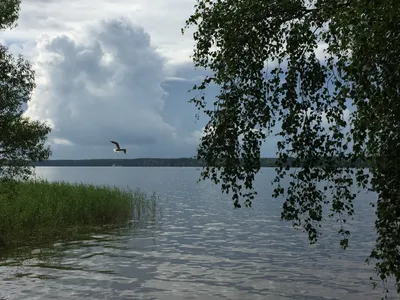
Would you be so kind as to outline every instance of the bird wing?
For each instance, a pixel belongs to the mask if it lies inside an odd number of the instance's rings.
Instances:
[[[120,147],[118,143],[114,141],[110,140],[110,142],[116,145],[117,149],[120,149]]]

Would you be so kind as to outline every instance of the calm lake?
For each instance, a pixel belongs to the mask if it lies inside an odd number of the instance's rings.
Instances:
[[[138,188],[149,193],[155,192],[161,197],[162,213],[160,220],[135,229],[128,229],[103,235],[95,235],[87,239],[40,249],[32,249],[28,252],[0,260],[0,299],[177,299],[342,299],[379,299],[382,295],[382,289],[373,290],[369,278],[374,275],[373,267],[365,264],[375,239],[374,228],[374,209],[368,204],[377,198],[372,192],[360,195],[355,204],[356,214],[350,225],[352,232],[349,249],[342,251],[339,245],[339,237],[335,234],[336,222],[330,219],[324,223],[324,234],[317,245],[309,245],[307,236],[299,230],[293,229],[290,223],[279,220],[283,201],[273,199],[271,181],[274,176],[274,169],[263,169],[257,178],[256,186],[259,194],[251,209],[234,209],[229,196],[221,194],[219,187],[208,182],[196,183],[200,172],[196,168],[84,167],[66,167],[61,168],[43,167],[37,169],[37,175],[52,181],[61,181],[116,185],[122,187]],[[396,295],[390,299],[399,299]]]

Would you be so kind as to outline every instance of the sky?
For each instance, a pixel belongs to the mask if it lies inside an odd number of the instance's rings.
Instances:
[[[189,91],[193,84],[200,83],[205,74],[205,70],[195,70],[190,57],[193,51],[192,29],[181,35],[181,28],[194,10],[195,0],[53,0],[22,0],[18,27],[0,33],[0,43],[5,43],[13,54],[22,54],[33,63],[36,74],[36,88],[24,114],[34,119],[48,122],[52,128],[48,141],[52,150],[52,159],[138,158],[149,157],[177,158],[194,156],[204,127],[207,121],[206,117],[194,118],[197,110],[188,100],[193,96]],[[274,157],[276,150],[276,140],[269,140],[262,148],[262,156]],[[127,154],[113,152],[113,145],[110,140],[117,140],[123,148],[127,148]],[[212,89],[207,92],[211,96],[218,91]]]

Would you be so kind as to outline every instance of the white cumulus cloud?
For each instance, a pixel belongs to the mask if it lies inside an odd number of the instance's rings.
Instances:
[[[47,120],[53,129],[49,140],[55,145],[98,146],[98,154],[93,157],[102,157],[111,150],[113,145],[109,143],[110,138],[117,140],[124,146],[133,148],[139,154],[145,155],[149,147],[157,147],[159,156],[163,156],[160,146],[170,148],[179,141],[174,127],[163,119],[162,114],[165,104],[166,93],[161,85],[166,76],[164,68],[165,60],[151,44],[150,37],[142,28],[134,25],[124,17],[96,22],[80,30],[52,37],[42,37],[38,39],[36,51],[35,65],[37,86],[25,114],[35,120]]]
[[[108,18],[126,17],[143,27],[151,35],[152,39],[159,47],[158,51],[167,57],[171,61],[190,61],[189,57],[192,53],[193,42],[190,29],[183,37],[180,29],[185,25],[185,21],[194,11],[195,0],[137,0],[133,1],[129,0],[57,0],[22,0],[18,27],[3,33],[4,39],[10,42],[23,43],[34,40],[43,32],[52,36],[82,28],[92,21]]]

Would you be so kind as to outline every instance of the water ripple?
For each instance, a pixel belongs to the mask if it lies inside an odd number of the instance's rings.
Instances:
[[[381,290],[372,290],[369,279],[373,272],[372,267],[363,264],[373,244],[373,212],[367,204],[373,199],[359,200],[357,213],[364,217],[353,220],[354,234],[349,249],[345,251],[340,250],[338,239],[328,221],[322,240],[316,245],[309,245],[306,236],[279,219],[281,203],[270,198],[271,188],[265,184],[260,186],[258,199],[254,204],[255,209],[232,210],[232,205],[228,197],[220,194],[218,188],[206,183],[196,185],[197,171],[191,168],[80,168],[78,173],[75,168],[39,168],[37,172],[51,180],[61,180],[74,181],[79,172],[79,181],[137,187],[162,195],[164,212],[159,224],[101,235],[95,235],[88,239],[75,241],[67,244],[59,243],[50,247],[23,251],[0,261],[0,299],[179,299],[334,299],[379,299]],[[262,179],[266,182],[273,178],[271,172],[263,171]]]

